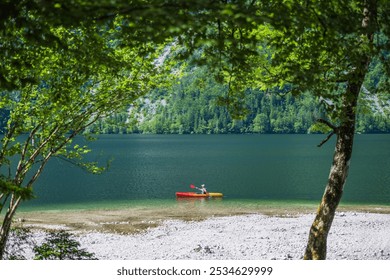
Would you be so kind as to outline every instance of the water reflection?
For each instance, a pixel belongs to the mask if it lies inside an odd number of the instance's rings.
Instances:
[[[198,204],[209,203],[215,201],[222,201],[223,199],[223,197],[177,197],[176,200],[179,203],[186,204]]]

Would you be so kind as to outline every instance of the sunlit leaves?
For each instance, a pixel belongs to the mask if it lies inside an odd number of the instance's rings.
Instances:
[[[33,198],[34,198],[32,186],[27,188],[16,185],[12,182],[1,176],[0,179],[0,194],[11,195],[9,194],[14,194],[18,197],[19,197],[23,200],[29,200]]]
[[[85,162],[85,156],[91,151],[85,146],[72,145],[73,139],[100,118],[109,116],[121,108],[128,106],[169,76],[169,69],[164,66],[156,66],[156,61],[166,47],[135,36],[126,38],[132,41],[119,43],[122,39],[119,29],[110,29],[110,23],[103,21],[99,23],[87,20],[74,27],[68,23],[61,25],[45,23],[44,37],[49,34],[56,38],[49,44],[40,44],[39,37],[34,44],[22,37],[25,42],[19,54],[13,58],[17,60],[26,59],[30,64],[25,67],[14,67],[7,60],[3,62],[6,67],[0,72],[11,76],[23,77],[22,72],[32,76],[32,81],[17,82],[10,85],[2,84],[1,105],[8,112],[6,129],[0,152],[0,165],[3,171],[8,170],[8,180],[17,187],[30,189],[51,157],[56,156],[95,174],[101,173],[106,167],[100,167],[97,162]],[[19,31],[8,29],[5,43],[10,43],[18,37]],[[10,87],[17,87],[14,91],[6,91]],[[35,19],[39,25],[39,18],[37,14]],[[56,10],[64,7],[56,5]],[[16,195],[16,190],[12,193]]]

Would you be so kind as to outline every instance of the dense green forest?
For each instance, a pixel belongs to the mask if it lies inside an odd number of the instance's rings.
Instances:
[[[287,90],[283,92],[267,92],[256,89],[246,89],[241,118],[233,118],[229,106],[218,101],[220,97],[226,95],[227,88],[215,81],[212,75],[203,67],[196,67],[188,71],[169,88],[157,88],[138,100],[136,104],[124,106],[123,110],[108,117],[100,119],[93,125],[88,128],[86,132],[94,134],[120,134],[141,133],[164,134],[209,134],[242,133],[313,133],[317,132],[313,126],[318,118],[322,117],[324,113],[317,99],[309,92],[296,96]],[[390,133],[390,117],[381,108],[377,99],[373,99],[363,90],[359,107],[356,131],[360,133]],[[0,127],[3,132],[8,116],[7,110],[0,110]],[[372,73],[373,76],[379,73]]]
[[[226,95],[227,88],[217,83],[207,70],[201,67],[197,67],[190,70],[169,89],[156,89],[138,101],[138,104],[124,108],[121,112],[99,121],[87,130],[91,133],[116,134],[137,133],[170,134],[193,134],[250,133],[315,133],[316,131],[313,127],[317,118],[322,117],[324,113],[319,103],[310,92],[296,96],[287,90],[283,92],[266,92],[256,89],[246,89],[242,118],[233,118],[230,113],[229,106],[225,104],[220,104],[219,97]],[[366,91],[360,103],[357,125],[357,133],[383,133],[390,132],[390,118],[380,107],[378,101],[370,99]]]

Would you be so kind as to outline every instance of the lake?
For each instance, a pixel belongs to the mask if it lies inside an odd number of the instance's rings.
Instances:
[[[320,148],[316,147],[324,137],[323,135],[100,135],[98,140],[89,144],[94,151],[88,156],[90,160],[99,161],[104,165],[109,159],[113,160],[108,171],[101,175],[92,175],[66,162],[56,158],[52,159],[35,185],[36,199],[27,202],[25,207],[39,208],[53,208],[90,207],[102,205],[120,205],[124,206],[140,203],[176,203],[175,191],[191,191],[190,184],[198,186],[204,183],[210,192],[224,192],[223,201],[244,203],[256,201],[306,203],[318,203],[323,193],[327,180],[334,150],[334,139]],[[356,135],[354,150],[350,171],[342,201],[345,203],[390,205],[390,135]]]

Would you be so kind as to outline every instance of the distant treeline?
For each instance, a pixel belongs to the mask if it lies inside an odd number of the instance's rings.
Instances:
[[[241,119],[232,118],[230,105],[221,105],[218,101],[219,97],[226,97],[227,88],[217,83],[209,73],[202,66],[190,70],[168,89],[156,89],[138,101],[138,104],[128,107],[124,106],[122,111],[100,120],[86,130],[90,134],[119,134],[142,133],[165,134],[209,134],[242,133],[313,133],[312,127],[316,119],[324,115],[318,101],[308,92],[295,97],[290,93],[273,93],[261,91],[257,89],[247,89],[244,100],[240,101],[242,109],[246,112]],[[375,102],[361,100],[359,110],[356,132],[361,133],[390,133],[390,117],[384,112],[375,107]],[[0,109],[0,133],[4,132],[9,113],[4,109]],[[364,90],[361,98],[365,98]]]
[[[89,128],[89,133],[119,134],[135,133],[172,134],[193,134],[250,133],[312,133],[312,127],[316,119],[323,116],[319,102],[308,92],[295,98],[291,93],[271,93],[249,88],[245,94],[245,98],[242,102],[244,110],[247,112],[242,119],[234,119],[229,112],[229,106],[219,104],[218,97],[225,96],[227,89],[214,81],[213,77],[201,68],[196,68],[182,78],[169,89],[157,89],[141,100],[138,106],[126,108],[121,112],[100,121]],[[361,102],[365,108],[359,108],[359,112],[357,124],[357,133],[385,133],[390,132],[390,118],[384,113],[370,107],[369,102]]]

